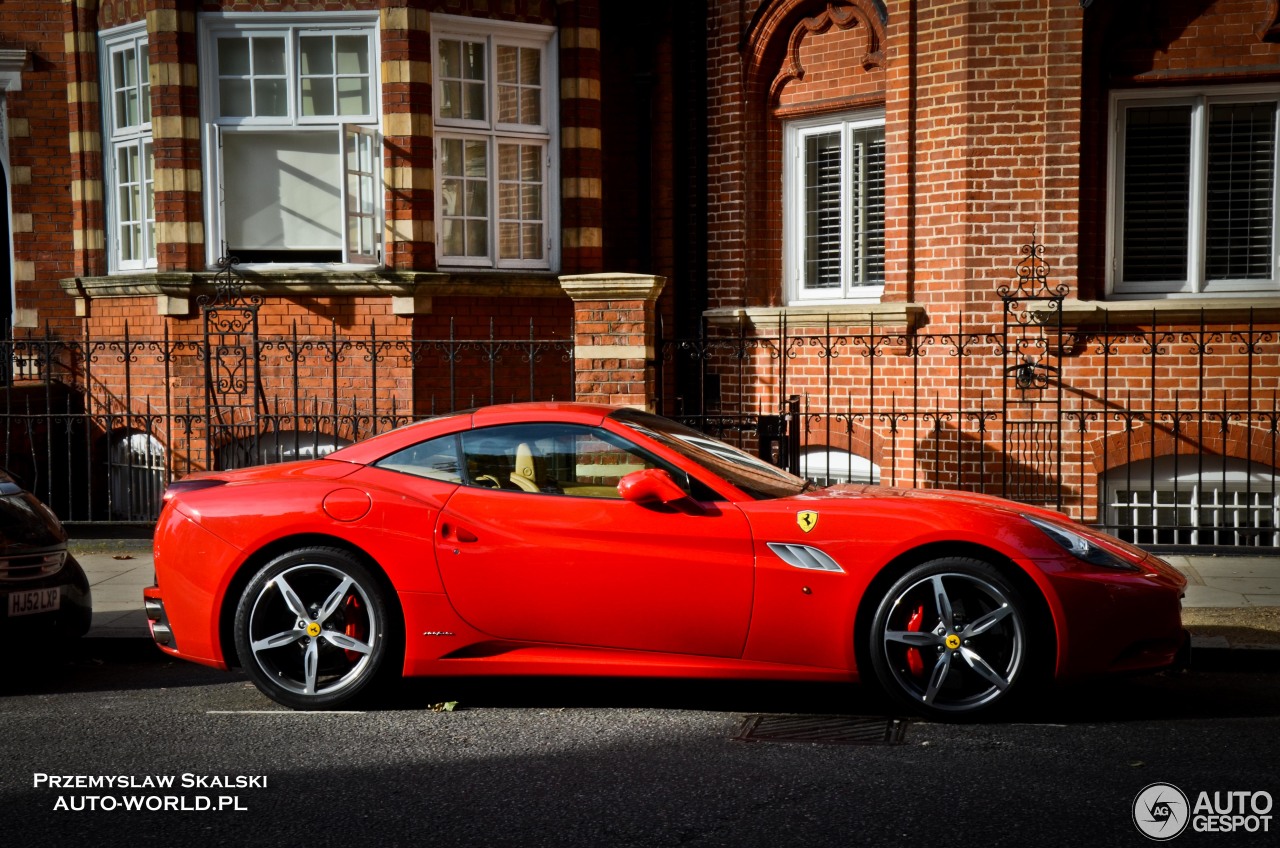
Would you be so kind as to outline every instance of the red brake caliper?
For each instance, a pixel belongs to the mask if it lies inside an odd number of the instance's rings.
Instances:
[[[344,629],[345,635],[364,642],[368,635],[362,632],[364,629],[363,625],[362,606],[357,596],[353,594],[345,602],[345,613],[346,623]],[[361,655],[354,651],[346,650],[344,652],[348,661],[354,663],[358,661]]]
[[[907,664],[912,674],[918,677],[922,676],[924,671],[923,659],[918,649],[914,648],[907,648]],[[911,632],[920,632],[924,611],[921,605],[912,615],[907,624],[907,630]]]

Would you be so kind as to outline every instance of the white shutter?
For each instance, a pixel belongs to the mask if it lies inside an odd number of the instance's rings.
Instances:
[[[1206,280],[1271,279],[1272,231],[1274,215],[1276,136],[1276,102],[1267,102],[1214,104],[1210,106],[1208,132],[1206,243]]]
[[[1132,107],[1127,110],[1125,122],[1122,222],[1122,281],[1128,283],[1159,282],[1182,282],[1188,279],[1188,253],[1192,156],[1192,107],[1188,105],[1163,105],[1152,107]]]

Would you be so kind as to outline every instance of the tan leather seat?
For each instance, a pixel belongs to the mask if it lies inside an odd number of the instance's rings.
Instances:
[[[545,480],[545,470],[543,457],[539,454],[527,443],[520,443],[516,449],[514,468],[510,478],[512,483],[524,491],[536,493],[541,491]]]

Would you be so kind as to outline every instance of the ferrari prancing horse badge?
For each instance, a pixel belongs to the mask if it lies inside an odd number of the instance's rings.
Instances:
[[[798,512],[796,517],[797,523],[804,533],[810,533],[816,526],[819,517],[817,512],[808,510]]]

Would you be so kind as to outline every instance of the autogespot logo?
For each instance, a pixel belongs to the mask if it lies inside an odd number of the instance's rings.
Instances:
[[[1155,783],[1147,786],[1135,798],[1133,804],[1133,820],[1139,831],[1152,840],[1165,841],[1175,838],[1185,830],[1191,817],[1186,795],[1177,787],[1167,783]]]

